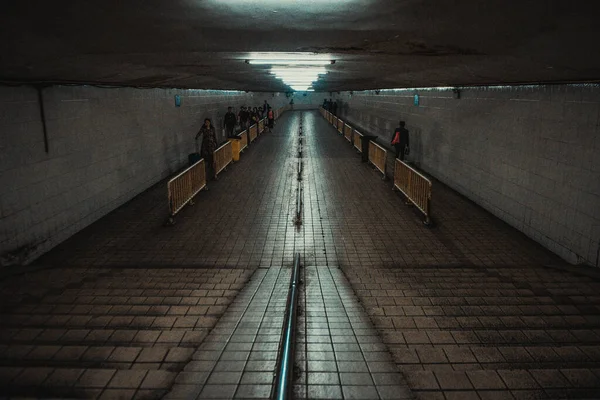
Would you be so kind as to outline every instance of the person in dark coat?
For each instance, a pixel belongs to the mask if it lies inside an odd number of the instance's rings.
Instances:
[[[332,106],[332,114],[337,116],[337,107],[338,109],[337,101],[335,102],[333,102],[331,108]]]
[[[232,107],[228,107],[228,110],[224,117],[224,124],[226,132],[227,137],[232,137],[236,134],[235,133],[234,131],[237,120],[236,116],[232,111]]]
[[[409,131],[405,127],[405,121],[399,121],[399,127],[395,129],[391,140],[391,144],[395,147],[396,153],[395,157],[401,159],[399,160],[404,161],[405,153],[408,154],[409,152]]]
[[[247,129],[248,115],[245,106],[241,106],[238,114],[238,118],[240,126],[240,128],[242,131]]]
[[[217,148],[217,141],[215,129],[212,125],[211,121],[208,117],[204,120],[204,124],[196,136],[196,141],[202,135],[201,150],[201,155],[204,159],[207,173],[207,179],[213,179],[215,170],[214,165],[213,153]]]

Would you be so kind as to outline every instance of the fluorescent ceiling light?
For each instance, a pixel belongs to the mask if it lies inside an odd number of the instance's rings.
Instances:
[[[284,78],[292,77],[307,78],[311,78],[313,77],[318,78],[320,74],[321,75],[326,75],[324,74],[308,73],[290,72],[288,73],[276,73],[272,74],[277,77]]]
[[[280,60],[258,59],[247,60],[248,64],[258,65],[298,65],[315,66],[319,66],[328,65],[336,62],[333,60]]]
[[[247,55],[246,63],[256,65],[265,65],[270,66],[270,74],[281,80],[283,84],[290,87],[296,91],[305,91],[312,88],[311,85],[315,82],[319,80],[320,76],[327,74],[326,66],[335,63],[330,54],[306,53],[298,52],[294,53],[276,52],[265,52],[261,53],[251,53]]]
[[[323,66],[318,66],[310,67],[304,66],[300,67],[296,66],[276,66],[271,68],[271,71],[276,72],[295,72],[318,73],[325,73],[327,69]]]
[[[296,91],[309,91],[307,90],[311,87],[309,86],[292,86],[291,88]]]
[[[283,82],[287,85],[309,85],[316,81],[314,80],[287,80],[289,81],[284,80]]]
[[[319,77],[315,76],[311,77],[307,76],[290,76],[288,77],[274,76],[278,79],[285,81],[307,81],[311,82],[315,81],[319,79]]]

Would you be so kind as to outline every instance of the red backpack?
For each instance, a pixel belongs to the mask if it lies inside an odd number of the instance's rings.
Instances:
[[[395,134],[395,135],[391,143],[393,145],[400,144],[400,131],[396,131]]]

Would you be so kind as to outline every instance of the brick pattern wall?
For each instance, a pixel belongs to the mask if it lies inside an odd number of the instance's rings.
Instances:
[[[431,174],[570,262],[597,265],[600,240],[600,85],[553,85],[549,86],[497,87],[462,89],[459,98],[449,89],[411,90],[391,90],[345,93],[333,97],[338,100],[340,113],[349,120],[382,137],[381,141],[387,143],[399,119],[405,120],[411,135],[411,153],[409,159]],[[419,96],[419,106],[413,105],[416,92]]]
[[[43,95],[50,152],[45,152],[42,126],[37,91],[30,87],[0,87],[0,223],[0,265],[29,261],[36,257],[182,167],[187,163],[187,156],[196,149],[194,137],[206,117],[211,118],[217,127],[218,138],[224,140],[222,120],[229,104],[239,110],[240,105],[259,106],[266,100],[275,108],[288,103],[284,94],[250,93],[228,91],[101,88],[82,86],[44,88]],[[181,97],[181,107],[175,107],[175,94]]]

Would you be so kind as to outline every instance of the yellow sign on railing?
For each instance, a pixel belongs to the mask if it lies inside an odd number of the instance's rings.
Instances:
[[[352,130],[353,130],[351,126],[347,124],[345,124],[344,131],[344,136],[348,141],[352,143]]]
[[[382,147],[374,142],[369,140],[369,145],[368,156],[369,160],[377,169],[383,173],[383,177],[386,178],[386,172],[387,150]]]
[[[191,201],[196,194],[206,186],[206,176],[204,159],[200,160],[170,180],[168,182],[168,198],[171,221],[173,216],[183,208],[187,203]]]
[[[263,133],[265,124],[265,120],[263,117],[263,119],[259,121],[258,126],[258,134],[259,134]]]
[[[401,191],[407,198],[412,203],[424,214],[425,218],[424,223],[428,226],[431,222],[431,208],[432,184],[430,180],[414,169],[399,159],[395,159],[394,183],[394,187]]]
[[[354,130],[353,141],[353,146],[360,152],[362,152],[362,140],[363,134],[362,134],[356,130]]]
[[[232,159],[232,146],[231,142],[227,142],[214,151],[213,156],[214,163],[215,177],[231,163]]]
[[[233,138],[227,139],[231,143],[232,151],[232,157],[233,161],[239,161],[240,157],[240,153],[247,147],[247,132],[243,130],[240,134],[236,135],[237,139]]]

